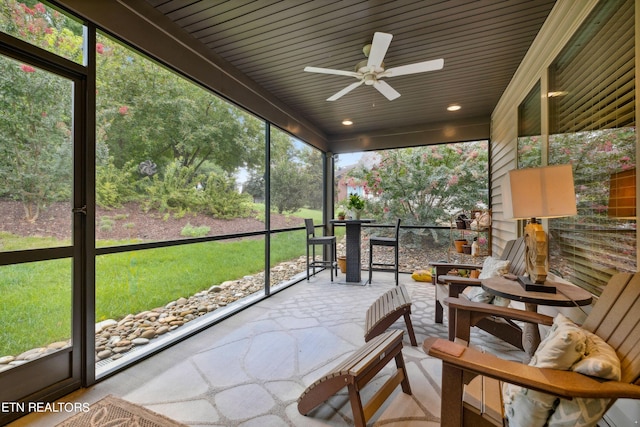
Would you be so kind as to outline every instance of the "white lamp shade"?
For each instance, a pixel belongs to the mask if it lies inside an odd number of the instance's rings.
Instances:
[[[503,212],[505,219],[550,218],[577,215],[577,210],[573,176],[571,165],[555,165],[542,167],[511,170],[505,177],[502,184]]]

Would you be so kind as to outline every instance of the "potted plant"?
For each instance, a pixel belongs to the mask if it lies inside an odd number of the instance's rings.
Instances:
[[[338,210],[336,214],[338,220],[344,220],[345,218],[345,211],[343,210]]]
[[[354,214],[356,219],[360,219],[361,212],[364,208],[365,203],[364,199],[355,193],[351,193],[348,198],[347,206]]]

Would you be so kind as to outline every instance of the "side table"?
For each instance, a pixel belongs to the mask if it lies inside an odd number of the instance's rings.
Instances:
[[[501,277],[484,279],[481,283],[482,288],[491,294],[512,300],[524,303],[526,310],[536,312],[539,305],[562,307],[584,306],[592,303],[592,294],[585,290],[576,286],[567,283],[547,281],[547,284],[555,286],[557,290],[556,294],[540,292],[525,291],[521,285],[516,281]],[[541,340],[538,325],[525,322],[523,326],[523,346],[527,354],[532,357],[536,350]]]

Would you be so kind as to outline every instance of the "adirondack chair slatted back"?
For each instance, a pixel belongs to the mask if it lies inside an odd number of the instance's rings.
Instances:
[[[586,319],[582,327],[596,334],[604,340],[615,349],[621,362],[622,372],[621,382],[633,383],[639,381],[640,377],[640,332],[640,273],[633,274],[626,273],[613,276],[606,286],[601,296]]]
[[[525,247],[524,238],[519,238],[515,240],[508,241],[501,255],[500,259],[505,260],[510,260],[509,273],[519,276],[524,274],[526,265],[525,260]]]

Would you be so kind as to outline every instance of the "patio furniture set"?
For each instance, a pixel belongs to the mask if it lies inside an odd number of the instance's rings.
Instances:
[[[448,274],[452,269],[477,267],[434,262],[433,284],[436,288],[436,323],[443,323],[443,305],[448,306],[448,340],[432,337],[424,340],[423,349],[428,355],[442,360],[441,426],[445,427],[499,425],[535,425],[546,426],[575,425],[594,426],[618,398],[640,399],[640,317],[640,274],[620,273],[614,275],[582,324],[578,325],[561,314],[553,317],[536,312],[539,305],[566,307],[588,305],[593,301],[590,293],[570,284],[554,282],[556,293],[526,291],[515,279],[524,271],[525,247],[521,238],[508,243],[500,258],[487,257],[479,278],[466,278]],[[405,394],[412,394],[402,354],[402,331],[388,328],[403,316],[412,346],[417,345],[410,316],[411,300],[404,286],[396,281],[396,286],[379,297],[367,311],[365,322],[365,344],[344,361],[308,387],[298,399],[298,410],[305,415],[347,386],[356,426],[364,426],[399,384]],[[476,349],[469,341],[471,327],[478,327],[526,352],[530,359],[529,364],[508,361]],[[393,358],[396,363],[396,370],[365,405],[359,393]],[[538,324],[550,327],[546,337],[541,340]],[[524,304],[524,310],[510,307],[509,300]],[[505,304],[491,304],[502,298]]]

